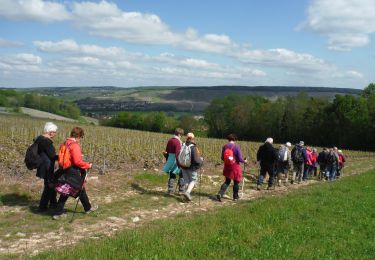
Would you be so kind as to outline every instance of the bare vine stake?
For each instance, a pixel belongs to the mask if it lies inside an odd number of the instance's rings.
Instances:
[[[103,146],[103,175],[105,173],[106,169],[106,158],[105,160],[106,156],[106,146]]]

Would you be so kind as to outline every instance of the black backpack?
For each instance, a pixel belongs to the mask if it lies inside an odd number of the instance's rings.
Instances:
[[[39,154],[38,153],[38,144],[35,140],[32,144],[27,148],[24,161],[28,169],[31,170],[38,168],[41,163],[41,159],[42,160]]]
[[[299,164],[304,162],[304,160],[302,148],[299,148],[295,147],[292,152],[292,158],[293,162],[297,164],[297,163]]]
[[[327,155],[326,160],[328,165],[329,163],[330,165],[333,164],[337,161],[337,159],[334,153],[333,152],[329,152]]]

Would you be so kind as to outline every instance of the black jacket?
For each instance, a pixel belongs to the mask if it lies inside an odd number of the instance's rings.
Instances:
[[[263,165],[268,166],[272,166],[277,160],[277,149],[274,148],[271,143],[267,142],[265,143],[259,147],[257,154],[257,161],[260,161],[260,165],[263,166]]]
[[[54,170],[54,164],[56,159],[57,161],[57,157],[55,149],[53,145],[53,141],[52,140],[41,135],[36,138],[35,142],[38,143],[38,153],[41,157],[42,158],[42,162],[37,169],[37,171],[36,176],[40,178],[47,179],[51,180],[53,176]]]

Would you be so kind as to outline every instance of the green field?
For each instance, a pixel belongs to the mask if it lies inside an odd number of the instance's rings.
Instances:
[[[375,252],[375,190],[371,183],[375,183],[375,171],[370,171],[365,174],[347,177],[339,181],[317,185],[293,191],[285,196],[268,197],[252,201],[243,202],[231,207],[216,209],[205,214],[195,215],[187,217],[182,214],[171,219],[152,223],[139,229],[120,232],[113,238],[105,238],[95,242],[84,241],[66,251],[53,251],[39,255],[36,259],[204,259],[229,259],[278,259],[283,258],[306,259],[335,259],[340,258],[373,259]]]

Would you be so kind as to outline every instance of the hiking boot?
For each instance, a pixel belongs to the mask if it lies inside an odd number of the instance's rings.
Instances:
[[[167,194],[171,196],[174,195],[174,194],[173,190],[169,190],[168,189]]]
[[[273,186],[269,186],[268,185],[267,190],[275,190],[275,187]]]
[[[186,192],[184,193],[183,194],[183,195],[187,201],[191,201],[192,199],[190,193]]]
[[[98,209],[98,205],[92,205],[90,209],[87,211],[84,212],[87,214],[89,214],[97,210]]]
[[[67,216],[67,215],[65,212],[61,214],[57,214],[53,215],[52,219],[54,220],[58,220],[64,218],[68,217]]]
[[[222,196],[219,194],[217,194],[216,197],[219,202],[223,201],[222,200]]]
[[[256,189],[259,191],[261,190],[261,185],[257,185]]]

